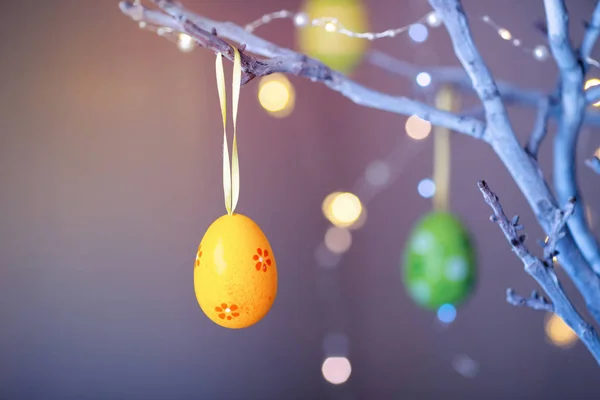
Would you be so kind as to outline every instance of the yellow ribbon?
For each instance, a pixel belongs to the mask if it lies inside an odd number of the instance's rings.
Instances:
[[[435,193],[433,199],[433,206],[435,211],[447,211],[449,207],[450,164],[450,130],[444,127],[436,126],[434,129],[434,171]],[[444,86],[437,92],[435,100],[436,108],[447,111],[453,111],[457,106],[457,100],[452,89],[448,86]]]
[[[239,173],[239,164],[236,133],[237,117],[239,98],[241,83],[241,59],[239,51],[234,46],[234,60],[232,90],[232,98],[233,120],[234,133],[231,166],[230,165],[226,129],[226,98],[225,81],[223,65],[222,54],[218,53],[216,57],[216,74],[218,91],[223,122],[223,182],[225,205],[228,214],[232,215],[238,203],[240,182]]]

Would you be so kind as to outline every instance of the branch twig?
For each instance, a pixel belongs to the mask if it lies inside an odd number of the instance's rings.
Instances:
[[[340,73],[332,70],[320,62],[287,49],[280,48],[230,23],[212,21],[189,12],[182,6],[171,0],[152,0],[162,11],[149,9],[139,4],[135,4],[131,1],[121,1],[119,5],[122,12],[136,21],[142,21],[167,27],[179,32],[184,32],[196,40],[200,46],[222,53],[228,60],[233,60],[233,51],[223,37],[246,46],[242,55],[242,68],[244,72],[244,83],[256,76],[262,76],[278,72],[288,73],[324,83],[330,88],[341,93],[357,104],[372,108],[404,115],[417,115],[435,125],[444,126],[452,130],[485,140],[483,123],[475,119],[456,115],[400,96],[394,96],[375,91],[355,83]],[[253,53],[269,58],[260,60],[247,53]]]
[[[535,159],[537,160],[537,157],[541,143],[545,137],[547,133],[547,128],[550,111],[550,100],[547,96],[539,102],[535,124],[531,135],[530,136],[526,149],[529,154]]]
[[[587,60],[590,56],[593,48],[600,33],[600,1],[598,1],[595,8],[590,21],[587,26],[587,30],[580,48],[580,56],[581,60]]]
[[[506,301],[510,304],[514,306],[523,306],[531,308],[535,310],[541,310],[543,311],[554,312],[554,306],[543,296],[541,296],[534,290],[529,298],[524,297],[517,294],[513,289],[509,288],[506,292]]]
[[[504,212],[497,196],[484,181],[479,181],[478,186],[486,202],[493,209],[492,221],[497,223],[511,246],[513,251],[523,262],[526,272],[533,277],[544,290],[552,302],[553,311],[575,332],[600,365],[600,341],[593,327],[585,321],[575,309],[563,290],[553,269],[552,265],[532,255],[524,244],[524,236],[518,234],[515,223],[509,220]],[[573,210],[573,204],[569,203],[564,211],[555,213],[552,229],[553,236],[549,238],[548,247],[553,251],[564,229],[566,222]],[[551,311],[549,303],[545,305],[543,301],[537,296],[527,299],[521,297],[509,291],[507,294],[507,298],[511,304],[526,305],[536,309]]]
[[[558,129],[554,143],[554,184],[559,202],[566,202],[569,197],[576,197],[579,201],[580,206],[576,208],[574,215],[568,222],[568,226],[575,242],[585,258],[596,273],[600,275],[600,247],[596,241],[588,225],[585,217],[583,203],[577,183],[576,166],[576,145],[583,121],[586,107],[586,101],[583,89],[584,71],[583,63],[578,56],[571,44],[569,36],[568,15],[564,0],[544,0],[548,30],[548,38],[551,50],[559,69],[560,74],[561,110]],[[591,36],[588,31],[586,35],[589,44]]]
[[[467,20],[459,0],[429,0],[430,4],[441,17],[449,33],[456,55],[468,74],[476,91],[484,106],[486,113],[488,137],[493,148],[504,164],[526,198],[529,204],[547,235],[551,232],[557,203],[543,178],[539,173],[537,166],[517,141],[501,100],[498,89],[488,69],[475,47],[468,25]],[[575,284],[585,300],[588,309],[596,321],[600,322],[600,277],[592,270],[568,232],[558,245],[559,260],[564,269]]]
[[[594,157],[591,159],[589,159],[585,161],[587,166],[592,169],[592,170],[598,174],[600,174],[600,160],[598,157]]]

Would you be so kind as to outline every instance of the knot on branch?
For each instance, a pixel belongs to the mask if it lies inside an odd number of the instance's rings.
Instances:
[[[517,306],[525,306],[537,310],[541,310],[545,311],[554,312],[554,307],[545,297],[538,294],[534,289],[531,294],[528,298],[518,295],[512,288],[508,288],[506,292],[506,299],[508,303]]]

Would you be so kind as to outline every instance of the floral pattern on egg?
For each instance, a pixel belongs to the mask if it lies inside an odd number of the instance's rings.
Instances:
[[[194,268],[194,284],[197,301],[207,317],[220,326],[233,329],[245,328],[258,322],[268,313],[276,297],[277,289],[277,270],[275,258],[271,247],[266,237],[258,225],[248,217],[239,214],[221,216],[208,228],[200,244],[197,255],[202,261],[202,268]]]

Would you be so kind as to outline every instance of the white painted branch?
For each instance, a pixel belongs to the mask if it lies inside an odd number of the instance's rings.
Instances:
[[[600,33],[600,1],[597,1],[592,17],[587,27],[586,33],[583,40],[582,44],[580,48],[580,60],[587,60],[590,56],[594,46]]]
[[[262,76],[277,72],[289,73],[322,82],[332,89],[339,92],[357,104],[367,107],[404,115],[417,115],[435,125],[444,126],[454,131],[470,135],[484,140],[484,124],[476,119],[453,114],[401,96],[394,96],[373,90],[354,82],[341,73],[332,70],[320,62],[290,50],[279,47],[246,31],[242,28],[230,23],[213,21],[194,14],[171,0],[154,0],[155,4],[163,10],[151,10],[139,4],[135,4],[131,1],[121,1],[119,5],[122,12],[137,21],[168,27],[177,32],[183,32],[195,38],[199,45],[222,53],[228,59],[233,60],[233,52],[224,38],[245,46],[242,56],[242,63],[246,83],[255,76]],[[253,53],[269,58],[263,61],[247,54]],[[217,36],[211,33],[216,30]]]
[[[544,290],[552,302],[551,306],[537,296],[527,299],[516,295],[509,290],[507,294],[507,298],[511,304],[522,305],[527,305],[533,308],[549,311],[553,310],[578,336],[600,365],[600,341],[592,325],[585,321],[573,306],[563,289],[553,269],[552,265],[533,256],[524,244],[524,236],[519,235],[515,226],[507,217],[500,204],[497,196],[484,181],[479,181],[478,186],[486,202],[493,209],[492,221],[497,223],[511,246],[513,251],[523,262],[526,272],[533,277]],[[558,242],[566,221],[574,209],[572,202],[565,212],[556,213],[552,226],[552,247]],[[554,253],[552,248],[549,253]]]
[[[490,143],[526,198],[546,234],[550,234],[557,203],[543,178],[538,171],[537,166],[527,154],[516,139],[498,90],[489,70],[483,61],[474,44],[462,6],[458,0],[428,0],[442,18],[451,38],[456,55],[470,78],[474,88],[481,100],[485,109],[487,122],[487,133]],[[558,243],[559,261],[582,295],[590,312],[596,321],[600,322],[600,278],[590,267],[568,232],[565,238]]]
[[[568,14],[563,0],[544,0],[548,30],[548,39],[552,53],[559,69],[560,75],[561,110],[558,129],[554,142],[554,185],[559,202],[564,202],[571,197],[577,197],[579,205],[576,209],[574,215],[568,222],[568,226],[578,247],[594,271],[600,275],[600,248],[591,231],[586,221],[584,203],[577,184],[576,165],[576,145],[581,128],[587,104],[583,90],[584,82],[584,66],[571,44],[568,29]]]

